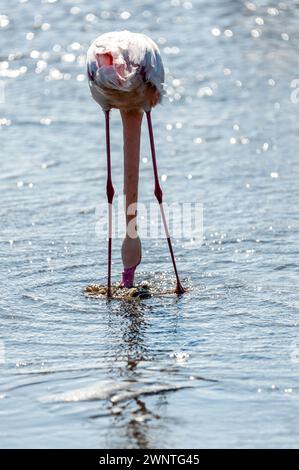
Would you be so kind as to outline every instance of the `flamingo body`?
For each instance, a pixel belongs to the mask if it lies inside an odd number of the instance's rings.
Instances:
[[[164,70],[162,60],[157,46],[150,38],[143,34],[124,31],[107,33],[100,36],[91,44],[87,54],[87,72],[91,93],[96,102],[102,107],[105,115],[107,162],[107,177],[106,190],[108,206],[108,283],[107,296],[111,298],[111,261],[112,239],[112,205],[114,193],[114,188],[112,182],[110,146],[110,130],[109,117],[111,108],[116,108],[120,110],[123,126],[124,148],[124,186],[126,217],[126,233],[122,246],[122,256],[124,268],[121,285],[129,288],[133,286],[135,271],[141,260],[142,253],[140,240],[138,236],[136,220],[137,210],[140,146],[141,125],[144,110],[147,117],[155,182],[155,189],[154,193],[159,203],[164,227],[177,281],[176,292],[179,294],[185,292],[180,283],[163,207],[162,192],[159,182],[151,117],[151,109],[160,102],[164,93]]]
[[[112,108],[117,108],[121,110],[140,109],[147,111],[160,102],[164,93],[164,68],[158,47],[153,40],[143,34],[126,31],[105,33],[94,40],[87,53],[87,71],[91,93],[96,102],[106,111]]]

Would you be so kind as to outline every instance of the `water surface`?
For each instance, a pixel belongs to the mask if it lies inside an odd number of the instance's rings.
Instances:
[[[0,303],[0,447],[89,447],[98,448],[197,447],[298,447],[299,378],[298,225],[298,105],[290,99],[298,76],[299,6],[298,1],[192,1],[130,2],[102,1],[32,1],[1,2],[1,47],[0,78],[4,101],[0,105],[1,164]],[[103,114],[89,96],[84,63],[87,48],[96,35],[119,28],[146,32],[159,44],[167,72],[168,98],[153,112],[159,164],[166,201],[200,201],[204,208],[204,238],[202,247],[186,247],[179,239],[174,245],[182,278],[194,288],[181,298],[173,296],[128,303],[87,299],[82,292],[88,283],[106,281],[106,243],[95,234],[96,210],[105,205],[105,144]],[[174,280],[165,241],[144,240],[142,265],[137,278]],[[122,147],[119,117],[114,111],[111,128],[114,184],[119,194],[122,189]],[[145,202],[153,201],[153,181],[147,135],[144,128],[142,153],[140,199]],[[114,245],[113,280],[120,278],[119,239]]]

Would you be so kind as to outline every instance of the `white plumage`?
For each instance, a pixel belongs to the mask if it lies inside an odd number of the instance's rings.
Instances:
[[[93,97],[104,110],[108,110],[112,108],[126,109],[141,108],[147,111],[161,100],[164,93],[164,68],[158,47],[153,40],[143,34],[126,31],[105,33],[94,40],[87,52],[87,69],[90,89]]]

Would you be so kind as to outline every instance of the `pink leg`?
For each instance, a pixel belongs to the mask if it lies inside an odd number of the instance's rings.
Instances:
[[[151,118],[151,111],[146,111],[148,125],[150,141],[151,150],[153,167],[155,183],[155,188],[154,193],[158,201],[160,208],[163,224],[165,232],[172,261],[175,273],[176,279],[176,290],[174,291],[178,294],[181,294],[185,292],[185,290],[181,284],[178,273],[177,269],[170,236],[164,211],[163,204],[163,193],[159,181],[156,159],[154,140]]]
[[[110,143],[110,129],[109,124],[110,110],[105,111],[105,117],[106,139],[107,163],[107,176],[106,191],[108,203],[108,282],[107,297],[111,297],[111,261],[112,239],[112,203],[114,195],[114,190],[112,182],[111,171],[111,166]]]

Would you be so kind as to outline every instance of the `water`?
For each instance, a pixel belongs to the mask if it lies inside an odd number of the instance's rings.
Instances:
[[[122,3],[111,1],[37,1],[1,2],[1,32],[1,186],[0,389],[0,442],[2,447],[264,447],[298,447],[299,415],[298,263],[298,107],[295,81],[298,77],[299,2],[255,1],[173,1]],[[82,292],[88,283],[105,281],[106,245],[95,234],[96,208],[105,204],[105,158],[103,114],[89,96],[83,60],[89,43],[100,33],[120,29],[143,31],[159,43],[166,68],[169,98],[153,114],[159,164],[166,201],[202,201],[204,208],[204,242],[200,248],[184,247],[180,240],[174,243],[181,277],[194,288],[181,298],[173,296],[128,303],[87,299]],[[144,240],[143,263],[137,279],[160,277],[174,283],[165,241]],[[114,111],[111,128],[114,183],[119,194],[122,188],[120,121]],[[141,170],[141,201],[152,201],[153,186],[148,140],[144,129]],[[114,246],[113,274],[116,281],[121,270],[118,241]]]

